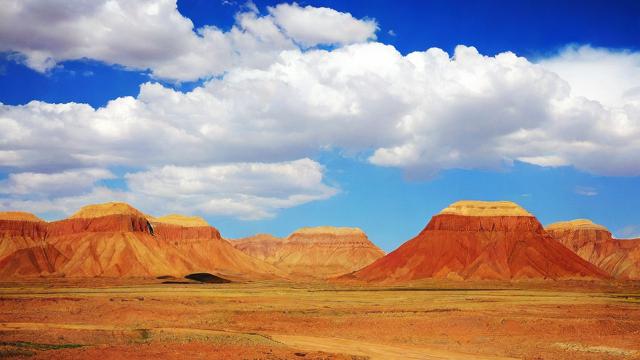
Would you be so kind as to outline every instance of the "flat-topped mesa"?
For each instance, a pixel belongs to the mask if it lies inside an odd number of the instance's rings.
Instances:
[[[546,227],[546,231],[563,244],[576,252],[581,247],[589,243],[598,243],[613,240],[611,232],[605,227],[601,225],[593,223],[591,220],[585,219],[576,219],[576,220],[557,222]]]
[[[526,216],[531,217],[533,215],[517,204],[509,201],[478,201],[465,200],[461,201],[458,201],[450,205],[441,211],[439,214],[446,214],[468,216],[480,216],[484,217],[505,216]]]
[[[185,241],[189,241],[222,240],[220,233],[216,228],[209,225],[203,218],[196,216],[189,216],[177,214],[170,214],[164,216],[151,218],[150,220],[154,230],[154,235],[158,238],[166,241],[170,241],[177,245]]]
[[[45,221],[38,217],[34,214],[28,212],[16,211],[6,211],[4,212],[0,212],[0,221],[18,221],[41,222]]]
[[[588,219],[576,219],[574,220],[557,222],[549,225],[546,229],[549,230],[600,230],[608,232],[610,231],[604,226],[595,223]]]
[[[108,202],[108,203],[89,205],[83,207],[78,211],[68,218],[70,219],[87,218],[94,218],[115,215],[126,215],[145,218],[146,217],[143,213],[126,203],[120,202]]]
[[[406,242],[397,249],[366,267],[352,274],[344,275],[343,279],[356,279],[379,282],[395,282],[410,281],[431,278],[445,278],[454,280],[484,280],[606,278],[607,274],[581,258],[558,242],[545,232],[542,226],[534,216],[516,204],[509,202],[493,202],[463,201],[452,204],[432,218],[424,230],[414,238]]]
[[[366,234],[359,228],[350,227],[317,226],[319,227],[304,227],[297,230],[290,234],[285,240],[287,243],[295,243],[299,242],[303,244],[318,246],[362,247],[375,247],[368,238]]]
[[[200,217],[196,216],[189,216],[177,214],[170,214],[159,217],[155,217],[149,220],[154,223],[160,223],[180,226],[185,227],[195,227],[210,226],[207,221]]]
[[[360,229],[356,227],[345,227],[323,226],[318,226],[314,227],[303,227],[294,231],[292,234],[322,234],[338,236],[351,235],[357,234],[366,236],[364,232]]]
[[[468,231],[507,231],[514,232],[527,231],[544,232],[543,226],[533,215],[517,204],[509,201],[458,201],[448,206],[431,219],[425,230]]]
[[[43,237],[46,230],[47,223],[33,214],[25,212],[11,211],[9,212],[0,212],[0,238],[11,237],[18,237],[41,238]]]
[[[640,280],[640,240],[622,240],[614,239],[610,231],[605,227],[586,219],[578,219],[570,221],[559,222],[549,225],[546,229],[551,236],[584,259],[597,266],[616,278]]]
[[[152,234],[152,227],[144,214],[128,204],[120,202],[111,202],[107,203],[91,205],[85,206],[68,218],[66,219],[49,223],[47,234],[48,237],[54,237],[85,232],[142,232]]]

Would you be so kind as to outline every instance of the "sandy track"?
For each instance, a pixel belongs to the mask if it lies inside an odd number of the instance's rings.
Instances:
[[[432,360],[452,359],[467,360],[505,360],[514,358],[474,355],[442,350],[400,346],[386,345],[345,339],[303,336],[293,335],[270,335],[271,339],[295,348],[311,351],[321,351],[333,353],[342,353],[351,355],[368,356],[371,360],[380,359],[409,359]]]
[[[319,351],[352,355],[366,356],[373,360],[378,359],[410,359],[433,360],[443,359],[476,360],[506,360],[515,358],[473,355],[443,350],[379,344],[346,339],[323,337],[250,333],[227,330],[164,327],[148,329],[154,332],[165,333],[198,335],[215,334],[235,334],[253,336],[259,336],[283,344],[292,348],[309,351]],[[135,329],[107,325],[91,324],[32,323],[24,322],[6,322],[0,324],[0,331],[11,331],[22,330],[26,331],[54,329],[87,331],[91,330],[108,331],[135,331]]]

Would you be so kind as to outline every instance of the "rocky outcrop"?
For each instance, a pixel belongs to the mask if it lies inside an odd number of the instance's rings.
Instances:
[[[586,219],[578,219],[570,221],[560,222],[549,225],[546,229],[555,239],[573,251],[582,258],[603,270],[615,278],[640,280],[640,239],[630,240],[624,240],[614,239],[607,228]]]
[[[363,231],[357,228],[335,227],[322,226],[324,227],[312,227],[299,229],[283,239],[263,234],[248,238],[232,241],[235,247],[250,255],[274,265],[293,278],[325,278],[347,273],[359,269],[384,256],[384,252],[371,242]]]
[[[378,282],[398,282],[431,278],[459,280],[495,280],[601,278],[606,278],[607,274],[579,257],[547,234],[538,220],[516,204],[507,202],[477,202],[465,201],[452,204],[441,213],[433,217],[421,233],[381,259],[366,267],[342,278]]]

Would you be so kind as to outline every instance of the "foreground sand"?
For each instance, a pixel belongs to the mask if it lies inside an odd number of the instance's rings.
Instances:
[[[640,359],[640,288],[635,284],[612,286],[557,285],[426,283],[403,287],[366,287],[313,284],[254,283],[215,285],[164,285],[152,280],[114,283],[104,280],[78,282],[42,280],[29,283],[0,283],[0,357],[13,356],[34,359],[98,358],[105,359],[167,358],[178,359],[236,358],[243,359],[496,359]]]

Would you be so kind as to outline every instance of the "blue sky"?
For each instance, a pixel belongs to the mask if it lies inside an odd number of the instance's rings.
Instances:
[[[87,200],[123,199],[153,214],[178,211],[202,214],[228,238],[263,232],[284,236],[302,225],[361,226],[374,242],[389,252],[417,233],[435,213],[458,199],[514,200],[535,214],[543,223],[587,217],[610,228],[618,236],[640,236],[640,142],[640,99],[640,4],[635,1],[441,1],[415,2],[353,1],[265,2],[179,1],[175,11],[171,0],[141,9],[67,9],[54,3],[35,5],[28,14],[0,10],[5,27],[0,27],[0,98],[5,138],[0,135],[0,178],[6,190],[0,192],[0,207],[30,210],[50,219],[62,217]],[[111,43],[87,45],[65,31],[38,29],[51,19],[89,32],[102,25],[118,35]],[[122,11],[136,26],[106,23],[99,11]],[[146,28],[145,16],[184,16],[183,22],[158,21],[163,26]],[[323,86],[328,89],[293,102],[299,92]],[[437,53],[407,54],[439,48],[451,57],[447,66]],[[410,82],[424,73],[409,73],[423,62],[427,61],[424,82]],[[215,25],[215,35],[195,35],[194,30]],[[334,75],[314,74],[328,63]],[[283,61],[282,52],[293,51],[294,62]],[[458,84],[445,90],[449,83],[433,84],[434,77]],[[525,58],[521,62],[498,54],[506,52]],[[80,24],[81,15],[94,20],[89,24]],[[457,45],[474,47],[476,52],[460,49]],[[35,40],[48,37],[49,46]],[[30,133],[30,141],[16,134]],[[34,99],[42,102],[21,107]],[[248,14],[243,24],[238,14]]]

